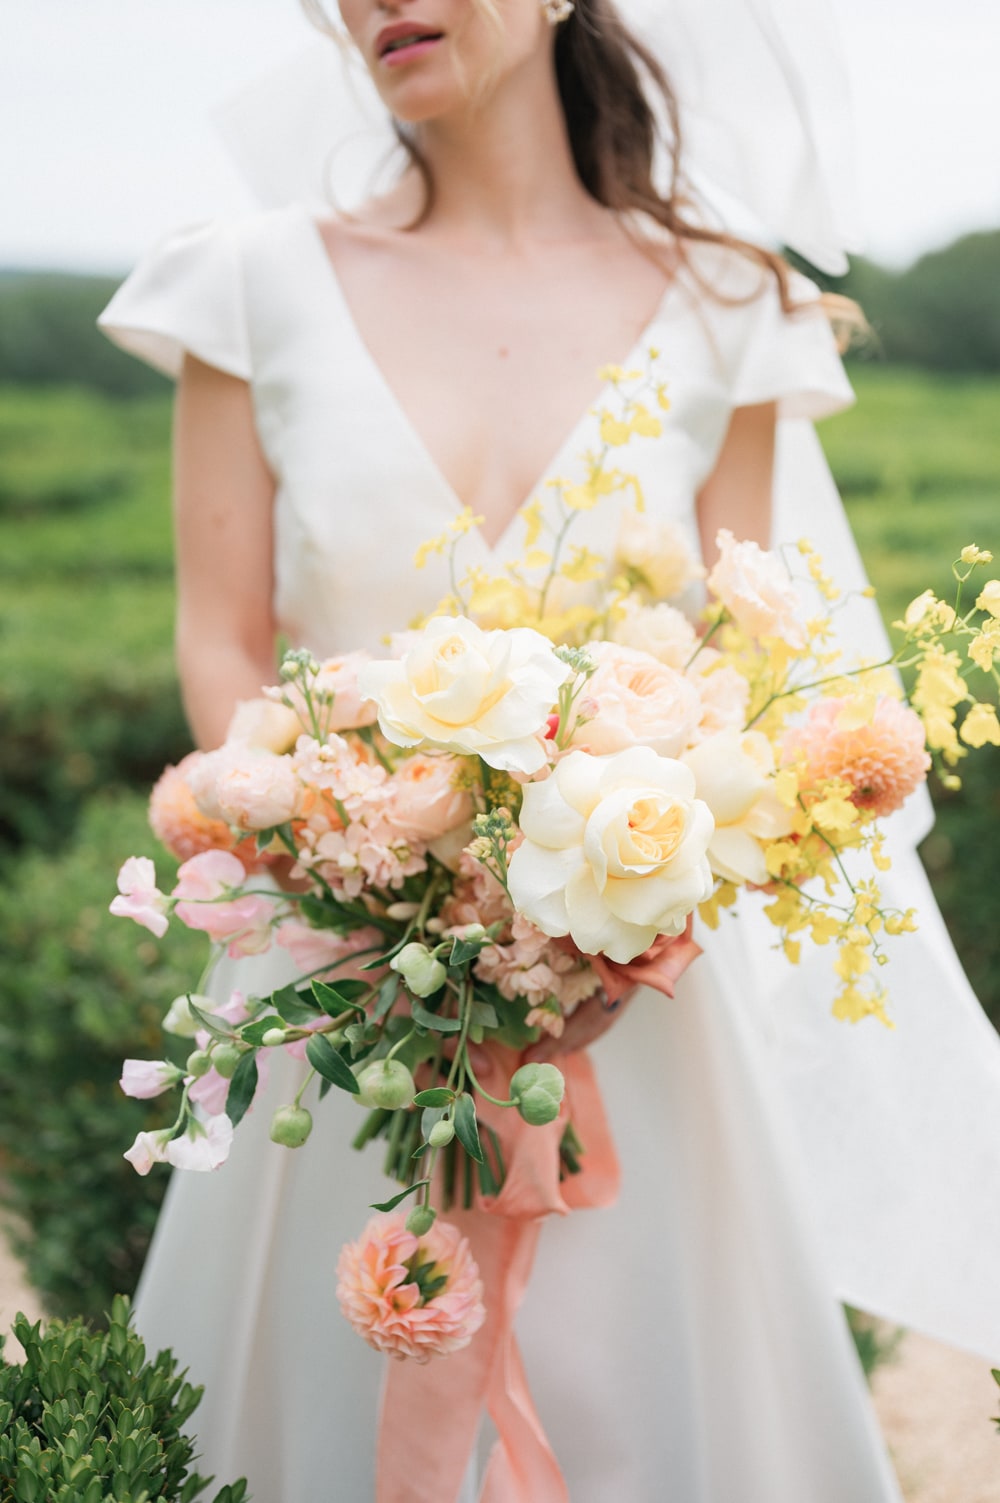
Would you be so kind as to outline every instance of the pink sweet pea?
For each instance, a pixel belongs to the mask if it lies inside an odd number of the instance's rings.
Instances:
[[[234,1132],[232,1121],[223,1113],[190,1119],[187,1131],[179,1137],[172,1139],[166,1146],[166,1160],[175,1167],[200,1172],[212,1171],[220,1167],[227,1159],[231,1148]]]
[[[127,1058],[123,1063],[123,1071],[119,1084],[124,1094],[136,1099],[150,1099],[159,1095],[182,1078],[182,1072],[174,1065],[165,1061],[147,1061]]]
[[[156,888],[155,865],[148,857],[130,857],[120,869],[117,880],[119,895],[109,904],[112,915],[128,917],[148,929],[159,938],[163,936],[168,926],[169,899]]]
[[[153,1132],[143,1131],[138,1134],[131,1148],[122,1156],[132,1164],[138,1174],[144,1176],[149,1173],[154,1163],[166,1161],[166,1150],[170,1137],[170,1129],[163,1129]]]
[[[176,914],[188,927],[206,932],[215,943],[229,942],[229,956],[234,957],[259,953],[270,947],[272,904],[268,898],[254,895],[236,896],[231,901],[223,901],[225,893],[239,890],[247,877],[241,860],[229,852],[210,850],[195,856],[181,866],[172,896],[176,903]]]

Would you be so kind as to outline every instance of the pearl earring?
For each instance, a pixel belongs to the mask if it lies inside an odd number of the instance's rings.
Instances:
[[[552,26],[558,25],[569,18],[573,14],[575,7],[574,0],[541,0],[541,8],[547,22]]]

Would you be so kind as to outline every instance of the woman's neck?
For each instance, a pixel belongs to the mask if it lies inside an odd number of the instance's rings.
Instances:
[[[469,106],[460,117],[434,120],[420,127],[416,138],[434,181],[433,203],[422,230],[425,235],[445,237],[472,252],[511,254],[544,243],[563,242],[608,231],[607,215],[585,190],[577,174],[550,57],[541,53],[528,65],[498,84],[484,103]]]

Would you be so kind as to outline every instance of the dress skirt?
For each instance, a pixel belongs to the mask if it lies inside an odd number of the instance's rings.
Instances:
[[[738,923],[725,923],[681,981],[674,1001],[644,989],[592,1051],[622,1166],[621,1193],[613,1206],[547,1221],[517,1330],[534,1399],[575,1503],[889,1503],[900,1498],[817,1230],[817,1217],[792,1124],[774,1088]],[[284,1055],[275,1061],[267,1091],[238,1131],[230,1161],[216,1174],[175,1173],[138,1294],[136,1325],[152,1349],[170,1345],[206,1394],[192,1421],[205,1471],[221,1484],[246,1474],[255,1503],[367,1503],[374,1498],[375,1437],[383,1363],[341,1318],[334,1295],[339,1247],[362,1230],[371,1202],[392,1191],[379,1172],[379,1145],[355,1153],[348,1145],[362,1118],[356,1104],[335,1089],[317,1109],[315,1133],[302,1151],[283,1150],[267,1140],[271,1110],[294,1094],[303,1066]],[[286,979],[269,956],[225,965],[217,984],[261,991]],[[459,1499],[439,1503],[473,1503],[490,1436],[486,1425]]]

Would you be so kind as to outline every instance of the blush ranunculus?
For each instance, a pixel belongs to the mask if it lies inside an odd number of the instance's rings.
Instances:
[[[762,549],[753,541],[737,541],[729,529],[721,529],[716,537],[720,555],[708,577],[708,587],[726,607],[739,626],[755,639],[777,638],[794,650],[802,650],[808,641],[803,615],[803,604],[786,570],[777,556]]]
[[[668,604],[642,605],[635,596],[628,596],[621,604],[611,626],[612,639],[621,646],[646,652],[673,669],[683,670],[695,652],[698,640],[694,627],[682,611]]]
[[[812,705],[803,724],[788,731],[780,752],[785,763],[805,759],[800,781],[802,786],[838,778],[852,784],[852,803],[868,814],[879,818],[895,811],[923,781],[931,764],[926,748],[924,724],[916,712],[891,697],[881,697],[872,705],[848,697],[821,700]]]
[[[774,757],[770,742],[762,733],[728,730],[707,739],[686,753],[683,760],[695,775],[697,794],[710,808],[716,827],[708,847],[708,858],[714,873],[730,882],[765,885],[770,879],[761,842],[780,838],[793,830],[792,812],[779,801],[773,785]]]
[[[525,787],[520,823],[525,839],[512,857],[508,877],[511,897],[517,909],[546,934],[557,938],[569,934],[579,950],[625,964],[647,950],[660,935],[682,934],[689,914],[712,890],[713,880],[706,852],[714,829],[711,812],[696,796],[694,774],[680,762],[659,756],[646,746],[600,758],[576,750],[557,764],[548,780]]]
[[[380,729],[393,744],[404,747],[433,746],[459,754],[478,755],[493,768],[530,775],[542,769],[546,761],[543,739],[558,690],[570,673],[546,638],[527,627],[486,632],[464,617],[435,617],[428,623],[400,660],[372,662],[360,674],[361,692],[376,701]]]
[[[265,830],[287,822],[298,812],[302,790],[292,759],[234,741],[204,755],[188,775],[188,782],[198,806],[209,819],[221,819],[229,826],[244,831]]]
[[[692,739],[703,710],[697,690],[684,676],[647,653],[601,641],[587,648],[598,667],[585,688],[588,718],[573,733],[572,744],[599,756],[637,746],[648,746],[661,757],[678,757]]]
[[[405,838],[425,842],[434,841],[469,821],[474,811],[468,790],[456,786],[456,776],[462,767],[456,758],[448,755],[430,755],[417,753],[402,760],[387,783],[387,817]]]
[[[343,1247],[338,1262],[337,1296],[342,1312],[356,1331],[375,1349],[398,1358],[411,1357],[420,1363],[464,1348],[485,1320],[482,1282],[467,1241],[454,1225],[439,1220],[420,1238],[406,1230],[404,1213],[372,1218],[358,1240]],[[425,1299],[417,1275],[427,1278],[446,1277],[446,1285]]]

